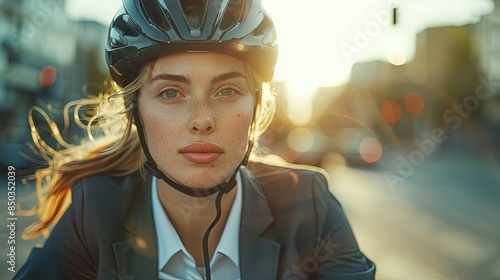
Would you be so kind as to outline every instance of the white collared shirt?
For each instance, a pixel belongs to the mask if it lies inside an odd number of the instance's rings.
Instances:
[[[170,221],[160,202],[157,187],[157,179],[153,177],[152,184],[152,207],[158,242],[158,279],[178,279],[201,280],[205,278],[205,267],[196,267],[196,262],[189,252],[188,252]],[[233,280],[240,279],[239,262],[239,232],[241,216],[242,202],[242,190],[240,174],[238,173],[236,177],[237,184],[236,189],[236,195],[227,221],[221,237],[210,263],[212,278],[219,280]],[[187,217],[203,211],[203,209],[194,205],[186,205],[186,209],[181,209]]]

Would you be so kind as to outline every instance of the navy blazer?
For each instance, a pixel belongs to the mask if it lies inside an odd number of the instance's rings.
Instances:
[[[374,279],[375,265],[360,252],[350,227],[339,203],[329,191],[326,178],[322,173],[305,169],[274,166],[253,162],[246,168],[241,168],[243,197],[240,231],[240,272],[242,280],[267,279]],[[158,273],[157,239],[152,212],[150,182],[142,180],[139,176],[116,177],[104,176],[93,176],[80,181],[72,187],[72,203],[55,227],[43,247],[33,249],[27,261],[13,279],[134,279],[138,280],[157,279]]]

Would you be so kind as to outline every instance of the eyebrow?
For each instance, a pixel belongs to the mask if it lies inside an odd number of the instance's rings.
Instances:
[[[150,83],[153,83],[160,80],[167,80],[179,82],[184,83],[189,85],[193,82],[192,81],[188,76],[178,75],[172,74],[162,73],[157,75],[152,78]],[[246,79],[248,77],[242,73],[238,71],[230,71],[232,72],[223,73],[214,77],[210,80],[210,83],[213,84],[226,80],[233,78],[242,78]]]
[[[224,73],[216,76],[211,79],[211,84],[213,84],[226,80],[233,78],[242,78],[246,79],[248,77],[242,73],[238,71],[232,71],[230,72]]]
[[[171,74],[161,73],[152,78],[151,82],[149,83],[153,83],[160,80],[166,80],[175,81],[187,84],[191,84],[191,80],[190,78],[186,76],[178,75]]]

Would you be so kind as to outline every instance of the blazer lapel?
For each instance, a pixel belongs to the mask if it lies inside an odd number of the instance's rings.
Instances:
[[[260,236],[264,231],[274,220],[270,211],[266,198],[263,193],[259,183],[250,173],[249,169],[243,168],[241,170],[242,177],[243,201],[240,231],[240,265],[241,279],[275,279],[277,276],[278,263],[280,251],[280,244],[274,241]]]
[[[139,190],[124,225],[126,231],[130,234],[128,239],[122,242],[114,243],[113,248],[117,265],[117,271],[113,273],[116,279],[157,279],[158,275],[157,238],[152,214],[151,193],[151,175]]]

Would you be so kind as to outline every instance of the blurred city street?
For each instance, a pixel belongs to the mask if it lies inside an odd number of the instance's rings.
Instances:
[[[400,280],[419,279],[500,279],[500,181],[500,167],[485,154],[478,151],[465,151],[448,150],[430,156],[410,175],[396,185],[391,187],[385,175],[392,171],[397,174],[397,168],[401,164],[398,158],[403,152],[394,152],[383,159],[377,167],[368,169],[355,169],[327,163],[325,165],[331,175],[333,192],[342,204],[364,253],[377,264],[377,279],[396,279]]]

